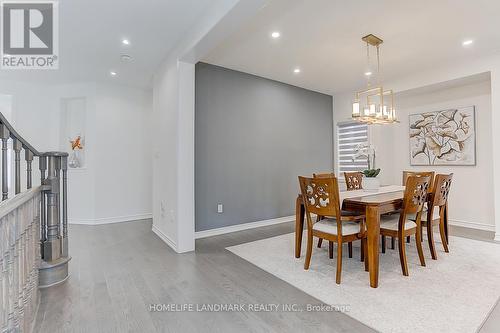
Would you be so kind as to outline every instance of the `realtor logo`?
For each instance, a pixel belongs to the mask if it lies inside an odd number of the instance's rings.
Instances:
[[[55,1],[33,1],[1,1],[1,48],[0,57],[2,69],[58,69],[58,3]]]

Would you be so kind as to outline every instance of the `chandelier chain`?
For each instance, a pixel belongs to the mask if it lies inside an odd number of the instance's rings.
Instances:
[[[380,49],[379,45],[376,46],[377,52],[377,82],[379,85],[382,80],[381,78],[380,61]]]
[[[370,71],[370,49],[369,44],[370,43],[366,42],[367,56],[367,71]],[[367,75],[367,86],[370,87],[371,85],[371,75]]]

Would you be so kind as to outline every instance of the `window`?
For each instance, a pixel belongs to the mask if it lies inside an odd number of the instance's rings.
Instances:
[[[337,124],[337,136],[338,158],[338,173],[339,175],[345,172],[362,171],[368,168],[368,162],[366,157],[361,157],[353,161],[353,157],[355,154],[355,149],[359,144],[368,143],[368,126],[369,125],[355,122],[346,122]]]

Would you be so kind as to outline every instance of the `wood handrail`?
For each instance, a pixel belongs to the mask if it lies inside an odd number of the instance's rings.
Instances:
[[[42,186],[37,186],[21,193],[15,196],[4,201],[0,202],[0,219],[10,213],[14,210],[21,206],[27,201],[31,199],[42,190]]]
[[[2,124],[8,129],[10,133],[12,138],[16,139],[21,142],[24,148],[32,152],[34,156],[41,156],[41,153],[36,149],[19,134],[12,126],[4,116],[1,112],[0,114],[0,124]]]

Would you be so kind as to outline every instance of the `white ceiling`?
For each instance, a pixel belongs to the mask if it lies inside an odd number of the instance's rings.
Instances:
[[[73,0],[69,1],[59,1],[59,11],[60,39],[59,43],[60,57],[59,70],[30,70],[0,71],[0,79],[39,81],[45,83],[59,83],[79,81],[106,81],[141,87],[149,87],[154,72],[168,53],[188,29],[194,25],[209,5],[215,5],[219,0]],[[124,64],[119,57],[124,53],[131,55],[134,60]],[[130,40],[131,45],[126,47],[121,44],[122,37]],[[112,69],[119,74],[112,78],[109,73]]]
[[[366,83],[366,46],[361,41],[362,36],[372,33],[384,39],[381,51],[383,72],[386,81],[444,65],[450,61],[459,62],[500,51],[500,1],[492,0],[421,0],[417,1],[385,0],[273,0],[255,17],[208,55],[203,61],[313,90],[331,94],[364,87]],[[463,48],[462,41],[473,38],[474,43],[471,47]],[[281,37],[275,40],[269,37],[272,31],[280,31]],[[292,71],[296,67],[301,67],[301,73],[295,75]]]

